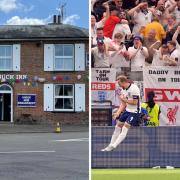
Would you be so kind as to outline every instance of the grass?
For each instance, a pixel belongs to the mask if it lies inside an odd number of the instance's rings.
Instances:
[[[92,180],[180,180],[180,169],[174,169],[170,170],[164,169],[93,169],[92,172]]]

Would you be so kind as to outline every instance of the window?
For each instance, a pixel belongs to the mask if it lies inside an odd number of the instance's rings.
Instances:
[[[54,69],[56,70],[60,70],[67,71],[74,70],[74,46],[69,44],[62,44],[64,45],[57,44],[59,45],[55,45],[54,52]]]
[[[54,100],[54,110],[57,111],[57,110],[60,111],[74,111],[74,86],[69,84],[64,85],[60,84],[62,85],[55,85],[54,92],[55,90],[54,95],[55,93]]]
[[[62,112],[85,112],[85,84],[44,84],[44,111],[48,111],[52,112],[54,111],[59,112],[57,111]]]
[[[83,43],[79,44],[44,44],[44,71],[85,71],[85,44],[81,44]]]
[[[11,87],[10,89],[9,85],[5,85],[7,84],[3,85],[0,85],[0,91],[11,91]]]
[[[3,45],[1,46],[0,47],[0,70],[2,71],[6,71],[13,70],[12,63],[13,65],[12,60],[13,62],[12,57],[13,57],[12,52],[12,46],[10,45]]]

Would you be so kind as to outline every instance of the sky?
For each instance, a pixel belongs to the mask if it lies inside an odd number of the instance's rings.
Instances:
[[[53,15],[57,15],[59,14],[59,10],[60,5],[62,5],[66,3],[65,10],[65,14],[64,21],[62,21],[66,24],[70,24],[88,29],[89,23],[89,15],[88,10],[89,12],[89,6],[88,1],[90,0],[0,0],[0,25],[32,25],[47,24],[52,22],[52,17]]]

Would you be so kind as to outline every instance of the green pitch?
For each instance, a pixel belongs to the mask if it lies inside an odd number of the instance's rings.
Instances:
[[[170,170],[164,169],[92,169],[92,180],[180,180],[180,169],[174,169]]]

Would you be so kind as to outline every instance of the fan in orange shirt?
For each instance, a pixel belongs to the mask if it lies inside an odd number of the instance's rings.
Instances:
[[[154,29],[156,32],[156,40],[160,40],[162,43],[162,39],[166,38],[166,33],[163,27],[159,22],[158,18],[154,16],[151,23],[147,24],[146,26],[142,28],[140,32],[143,36],[147,38],[150,30]]]

